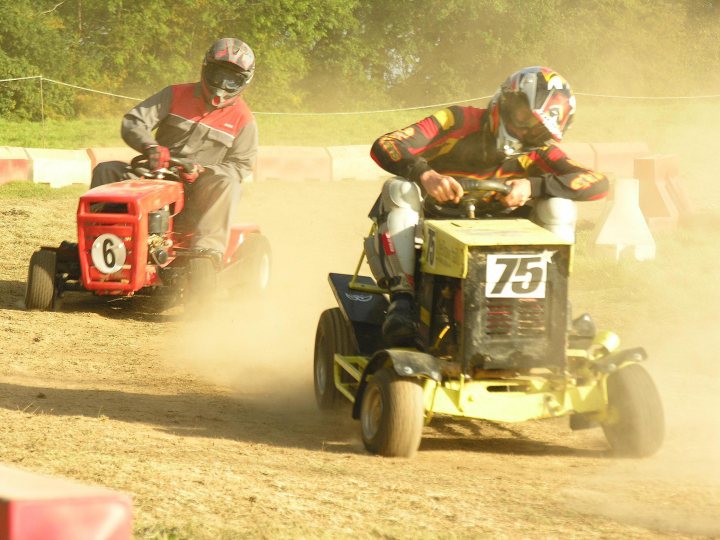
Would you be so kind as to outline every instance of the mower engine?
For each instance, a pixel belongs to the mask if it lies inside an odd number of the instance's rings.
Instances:
[[[110,184],[93,189],[80,197],[77,214],[78,236],[78,251],[81,273],[82,288],[99,294],[116,295],[131,295],[143,288],[160,284],[158,269],[170,263],[174,258],[172,237],[173,219],[183,208],[184,190],[181,183],[158,180],[139,179]]]

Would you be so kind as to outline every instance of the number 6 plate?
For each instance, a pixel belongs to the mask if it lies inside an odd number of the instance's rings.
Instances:
[[[547,268],[551,261],[553,252],[546,252],[535,254],[487,254],[487,263],[486,286],[485,292],[487,298],[545,298],[546,291]]]
[[[91,256],[94,266],[101,272],[105,274],[111,274],[120,270],[125,263],[127,254],[125,245],[121,238],[113,234],[106,233],[97,237],[93,243],[91,249]]]

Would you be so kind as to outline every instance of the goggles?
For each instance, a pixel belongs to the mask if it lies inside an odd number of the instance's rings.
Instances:
[[[233,69],[214,63],[209,63],[206,68],[205,75],[207,84],[216,88],[219,88],[228,92],[235,92],[244,87],[248,80],[248,75]]]
[[[526,99],[520,96],[510,95],[505,97],[504,101],[501,107],[502,117],[509,133],[527,146],[540,146],[553,137],[545,126],[534,114],[527,103]]]

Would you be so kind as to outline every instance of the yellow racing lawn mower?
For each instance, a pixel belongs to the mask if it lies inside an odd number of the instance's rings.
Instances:
[[[339,306],[322,312],[317,328],[314,357],[314,381],[316,400],[321,410],[339,408],[346,399],[352,403],[352,417],[360,420],[362,439],[367,450],[378,455],[411,457],[420,447],[423,427],[436,415],[501,422],[515,422],[568,416],[572,430],[601,426],[615,454],[640,457],[657,452],[664,438],[664,417],[660,397],[650,376],[640,363],[648,356],[642,347],[620,350],[618,335],[597,329],[587,313],[572,320],[568,298],[568,282],[574,245],[526,219],[475,219],[477,209],[487,198],[487,192],[507,189],[500,182],[462,180],[466,194],[449,219],[422,219],[417,252],[420,266],[415,278],[418,330],[415,348],[384,348],[380,329],[388,306],[387,291],[368,276],[358,276],[365,254],[361,258],[354,275],[330,274],[329,280]]]

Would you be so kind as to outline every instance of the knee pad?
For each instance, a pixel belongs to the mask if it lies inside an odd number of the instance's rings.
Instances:
[[[392,289],[412,291],[412,287],[415,263],[415,230],[419,220],[419,213],[421,206],[420,188],[415,184],[402,179],[391,179],[384,184],[381,196],[381,206],[377,234],[365,240],[365,250],[370,267],[378,282],[384,282]]]
[[[575,227],[577,220],[577,209],[575,203],[568,199],[553,197],[554,198],[539,199],[534,202],[531,220],[544,228],[545,228],[567,241],[574,242],[575,234]]]
[[[381,201],[383,213],[387,213],[397,208],[409,209],[416,213],[420,212],[422,202],[419,187],[415,183],[405,180],[396,178],[386,181],[382,188]]]

